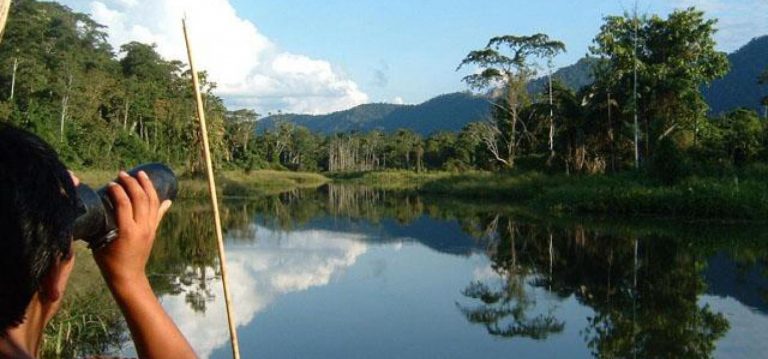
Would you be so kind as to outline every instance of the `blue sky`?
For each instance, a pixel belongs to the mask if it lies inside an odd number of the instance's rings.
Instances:
[[[505,34],[526,34],[543,32],[568,44],[569,52],[556,60],[559,65],[566,65],[574,62],[586,53],[589,42],[599,28],[601,15],[623,11],[616,1],[606,0],[592,1],[593,6],[584,6],[575,1],[390,1],[386,2],[370,0],[350,1],[325,1],[322,6],[314,5],[307,1],[278,1],[260,4],[245,0],[236,0],[232,2],[242,15],[253,20],[267,36],[272,38],[283,48],[316,57],[326,59],[346,72],[370,95],[372,101],[389,101],[399,96],[409,103],[418,103],[441,93],[465,89],[460,79],[467,71],[457,73],[453,70],[469,51],[482,47],[491,36]]]
[[[516,0],[388,1],[361,0],[353,1],[328,0],[322,2],[302,0],[265,1],[239,0],[64,0],[66,4],[77,10],[93,14],[97,20],[108,25],[114,42],[137,40],[157,43],[160,51],[166,57],[184,57],[175,19],[186,13],[190,18],[201,64],[219,81],[221,94],[231,107],[251,107],[262,113],[277,111],[319,113],[343,109],[365,102],[392,102],[419,103],[440,94],[467,89],[459,80],[471,70],[453,71],[468,51],[483,47],[490,37],[503,34],[529,34],[542,32],[566,43],[568,52],[555,60],[558,66],[569,65],[585,54],[605,15],[620,14],[633,8],[634,0],[608,0],[567,1],[563,0],[520,1]],[[733,51],[753,37],[768,34],[768,0],[639,0],[639,12],[666,15],[675,8],[696,6],[721,19],[718,40],[723,51]]]

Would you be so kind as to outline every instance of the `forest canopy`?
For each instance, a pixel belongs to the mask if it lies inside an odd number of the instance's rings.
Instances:
[[[701,11],[691,8],[676,11],[665,17],[607,16],[592,43],[590,61],[593,71],[591,84],[575,91],[550,77],[552,60],[566,49],[566,45],[544,34],[496,36],[456,64],[479,67],[482,71],[465,79],[472,89],[482,89],[491,112],[457,131],[436,132],[427,137],[405,127],[399,130],[319,134],[288,122],[279,122],[265,131],[255,131],[261,115],[250,109],[229,110],[215,93],[215,80],[201,75],[212,146],[218,166],[246,169],[270,168],[337,172],[391,169],[422,170],[495,170],[524,168],[550,172],[595,174],[620,172],[638,167],[670,180],[700,168],[735,167],[766,160],[766,125],[753,110],[739,110],[712,118],[700,89],[730,71],[727,57],[715,48],[716,21],[707,19]],[[153,44],[131,42],[114,49],[108,41],[106,29],[89,17],[54,2],[14,0],[0,52],[0,119],[33,130],[54,146],[68,165],[77,168],[102,168],[127,167],[145,161],[161,161],[194,172],[201,168],[189,67],[182,61],[162,58]],[[539,77],[546,79],[534,88],[528,85]]]

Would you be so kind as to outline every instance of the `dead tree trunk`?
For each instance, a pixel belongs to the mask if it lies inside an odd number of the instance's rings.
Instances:
[[[11,85],[10,100],[12,101],[14,98],[15,91],[16,77],[18,66],[18,58],[14,58],[14,61],[12,75],[12,81]]]
[[[65,120],[67,116],[68,109],[69,95],[72,84],[73,77],[71,72],[68,77],[68,81],[64,93],[62,97],[61,105],[60,128],[60,142],[63,142],[64,138],[64,132]]]

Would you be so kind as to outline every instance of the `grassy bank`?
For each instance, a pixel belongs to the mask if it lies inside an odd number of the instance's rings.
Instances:
[[[329,181],[329,179],[321,174],[270,170],[259,170],[246,173],[242,171],[222,171],[218,173],[216,178],[217,186],[220,195],[231,197],[244,197],[274,194],[301,188],[315,188]],[[207,179],[203,176],[193,176],[181,173],[179,184],[179,198],[192,198],[208,196],[208,188]],[[76,172],[81,181],[95,187],[100,186],[114,179],[117,171],[95,170],[85,170]]]
[[[390,171],[359,172],[337,173],[333,173],[326,175],[336,183],[359,185],[369,186],[380,189],[395,190],[415,190],[431,182],[450,177],[452,175],[447,172],[423,172],[419,173],[412,171],[396,170]]]
[[[768,219],[768,184],[761,176],[705,177],[691,177],[673,185],[664,185],[638,174],[628,174],[608,176],[579,176],[547,175],[536,172],[504,173],[471,172],[460,174],[439,173],[421,174],[410,172],[382,172],[349,175],[333,177],[336,182],[362,184],[385,189],[412,189],[424,194],[511,202],[551,214],[574,214],[669,217],[702,220],[717,220],[730,221],[739,220],[762,221]]]
[[[267,170],[261,170],[248,173],[240,171],[223,171],[217,174],[217,184],[221,195],[232,197],[248,197],[274,194],[302,188],[316,188],[330,181],[341,184],[362,185],[380,189],[414,191],[424,194],[509,202],[552,214],[572,214],[645,216],[727,221],[740,220],[762,221],[768,219],[768,182],[763,180],[765,173],[759,171],[719,177],[690,177],[674,185],[664,185],[642,175],[630,173],[618,175],[594,176],[578,176],[548,175],[537,172],[500,173],[472,172],[467,173],[394,171],[321,174]],[[180,198],[207,197],[207,183],[204,178],[182,175],[180,182]],[[103,184],[115,177],[112,171],[89,170],[77,173],[83,182],[91,184]]]
[[[240,171],[225,171],[218,173],[216,181],[217,187],[221,195],[228,197],[246,197],[276,194],[300,188],[317,188],[330,180],[321,174],[270,170],[259,170],[247,173]],[[208,189],[207,178],[201,177],[182,176],[180,183],[180,196],[186,198],[203,197],[208,195]]]
[[[42,358],[70,358],[106,354],[119,347],[128,339],[124,321],[103,280],[89,250],[82,241],[77,241],[74,245],[76,263],[60,310],[46,328],[42,350]]]

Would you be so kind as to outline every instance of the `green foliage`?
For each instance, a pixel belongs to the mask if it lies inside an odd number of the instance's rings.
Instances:
[[[667,137],[658,143],[658,147],[654,153],[649,166],[649,171],[651,176],[659,180],[663,183],[669,185],[674,184],[687,175],[687,159],[671,138]]]
[[[761,220],[768,216],[768,198],[765,193],[768,188],[763,182],[754,179],[742,180],[735,179],[730,181],[707,178],[702,179],[696,178],[687,179],[674,186],[661,186],[619,178],[588,178],[549,189],[535,203],[551,210],[566,212],[636,216],[640,215],[720,220]]]
[[[476,172],[447,177],[427,182],[419,190],[425,193],[451,195],[463,197],[490,198],[509,200],[529,200],[543,191],[551,182],[552,178],[540,173],[532,172],[513,174],[509,173],[497,174],[482,172]]]
[[[664,184],[658,179],[631,172],[619,175],[585,176],[548,175],[537,172],[518,172],[506,173],[472,172],[457,174],[443,173],[417,174],[410,172],[378,172],[336,175],[331,177],[335,182],[356,184],[385,189],[406,189],[425,194],[470,199],[513,202],[521,206],[527,206],[535,210],[555,214],[586,214],[616,216],[648,216],[719,220],[764,220],[768,215],[768,185],[762,180],[767,171],[763,166],[753,166],[730,177],[720,178],[690,176],[676,179],[678,183],[671,185]]]
[[[529,36],[504,35],[491,38],[485,48],[472,51],[462,60],[457,69],[470,65],[478,66],[481,72],[466,76],[462,79],[471,89],[484,91],[490,89],[498,92],[493,100],[491,116],[492,120],[478,127],[478,136],[498,163],[506,168],[514,168],[516,159],[522,151],[524,145],[534,146],[534,141],[529,128],[533,126],[530,120],[534,117],[535,109],[531,108],[528,87],[529,80],[534,76],[539,65],[535,60],[546,60],[550,67],[554,57],[565,50],[565,46],[562,42],[550,39],[548,35],[539,33]],[[553,130],[552,124],[549,130]]]
[[[89,250],[81,243],[77,243],[74,247],[77,259],[77,264],[71,277],[69,288],[60,309],[45,329],[41,351],[41,358],[73,358],[107,354],[112,350],[119,348],[127,341],[128,337],[126,332],[127,328],[120,312],[109,293]]]
[[[527,78],[534,75],[536,64],[530,62],[532,58],[545,59],[550,59],[560,53],[565,51],[565,46],[562,42],[550,39],[548,35],[540,33],[528,36],[522,36],[508,35],[493,37],[483,49],[471,51],[458,66],[457,70],[468,65],[475,65],[481,68],[482,72],[464,77],[463,80],[473,89],[482,90],[499,85],[506,85],[516,77]],[[522,83],[527,84],[527,80]]]
[[[685,138],[685,134],[696,130],[696,124],[706,115],[707,106],[700,91],[701,87],[726,74],[730,66],[724,53],[716,51],[714,37],[716,20],[705,20],[704,13],[693,8],[673,12],[665,19],[655,16],[644,18],[624,16],[608,16],[594,41],[593,54],[605,60],[596,73],[597,83],[610,88],[622,111],[618,114],[625,123],[631,123],[631,118],[636,110],[641,120],[641,149],[643,157],[651,160],[658,141],[672,133],[684,133],[673,138],[677,140]],[[638,100],[635,104],[632,90],[635,83],[635,71],[637,75]],[[679,142],[678,146],[685,146],[686,142]]]
[[[359,172],[337,173],[330,177],[336,182],[347,184],[370,186],[379,189],[402,190],[412,190],[432,181],[449,177],[449,173],[439,172],[421,173],[421,174],[410,171],[394,170],[387,171],[365,172]]]
[[[698,151],[709,158],[705,160],[726,165],[739,167],[754,161],[764,146],[764,141],[766,130],[763,123],[753,110],[739,109],[712,120],[702,126],[701,137],[701,147]]]
[[[667,18],[607,16],[591,52],[596,56],[582,65],[595,71],[592,84],[576,92],[556,80],[541,93],[530,95],[528,81],[566,47],[545,35],[492,37],[485,48],[470,52],[458,66],[479,65],[483,70],[464,79],[470,87],[492,90],[492,99],[465,94],[447,95],[418,106],[367,105],[329,115],[319,126],[307,118],[279,114],[258,125],[259,114],[247,109],[231,111],[212,93],[216,85],[201,74],[215,164],[239,177],[229,182],[227,194],[251,194],[249,176],[260,179],[264,169],[332,172],[336,177],[413,188],[423,185],[426,192],[526,200],[541,199],[540,205],[553,210],[598,211],[625,213],[709,213],[689,206],[702,200],[701,192],[720,199],[734,211],[722,213],[738,218],[755,217],[765,208],[759,196],[743,197],[743,191],[757,191],[749,180],[740,182],[738,194],[729,193],[730,178],[765,158],[768,132],[755,113],[741,110],[708,121],[700,88],[726,73],[728,65],[723,54],[714,50],[714,22],[693,8],[672,13]],[[203,169],[188,68],[180,61],[163,59],[151,45],[134,42],[121,46],[119,61],[106,39],[105,29],[87,16],[57,4],[25,0],[15,2],[0,53],[0,113],[6,121],[31,129],[53,145],[71,168],[126,168],[145,161],[164,161],[193,175]],[[541,173],[589,174],[620,173],[634,163],[632,116],[635,108],[639,110],[641,155],[654,182],[648,184],[629,175],[606,178],[579,177],[573,184],[567,176],[549,176]],[[449,122],[457,132],[437,132],[432,116]],[[641,102],[633,103],[632,89],[635,63],[637,67]],[[478,174],[478,170],[496,171],[517,166],[533,172],[518,173]],[[707,185],[693,184],[694,197],[682,185],[698,174]],[[627,186],[627,191],[606,192],[599,181],[607,181],[609,188]],[[755,205],[750,209],[734,209],[742,200]],[[462,175],[430,174],[425,171],[448,171]],[[433,123],[410,131],[411,123]],[[460,121],[451,116],[468,108],[474,113],[462,112]],[[355,118],[363,118],[356,126],[347,125]],[[289,179],[286,183],[302,183],[303,179]]]
[[[162,59],[153,46],[132,42],[121,47],[122,59],[118,60],[108,42],[104,28],[88,17],[56,3],[21,0],[13,4],[0,52],[0,111],[2,119],[35,131],[56,148],[69,166],[111,168],[160,159],[175,165],[185,165],[191,170],[200,170],[200,158],[194,146],[198,143],[189,72],[181,62]],[[214,87],[202,73],[213,152],[217,158],[226,158],[224,142],[226,135],[223,129],[225,111],[222,101],[211,93]]]

